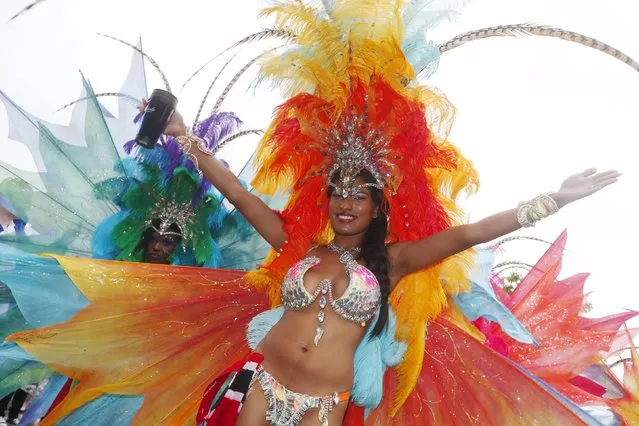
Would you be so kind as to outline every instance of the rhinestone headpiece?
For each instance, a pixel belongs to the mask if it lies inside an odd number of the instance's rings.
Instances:
[[[382,190],[386,184],[386,178],[390,176],[390,170],[394,166],[386,160],[389,154],[388,145],[390,141],[384,133],[383,128],[375,128],[374,124],[370,122],[365,114],[356,114],[352,112],[342,116],[336,125],[328,131],[326,144],[330,163],[327,175],[327,184],[335,189],[336,193],[344,198],[354,195],[364,187],[374,187]],[[368,170],[376,181],[373,183],[357,184],[356,178],[363,170]],[[333,179],[336,173],[340,173],[338,179],[333,183]]]
[[[172,201],[161,200],[149,209],[147,219],[147,226],[153,229],[161,235],[172,235],[181,236],[185,242],[193,237],[188,230],[188,225],[195,217],[195,213],[190,202],[184,203],[179,203]],[[176,224],[180,231],[179,233],[173,231],[169,231],[171,224]],[[158,228],[152,222],[157,219],[161,221]]]

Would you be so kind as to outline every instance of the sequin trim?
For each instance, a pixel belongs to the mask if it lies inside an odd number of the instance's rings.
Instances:
[[[281,384],[260,366],[254,379],[259,383],[264,393],[268,406],[266,416],[266,420],[275,426],[296,426],[301,422],[308,410],[312,409],[319,408],[318,419],[323,426],[328,426],[328,415],[340,402],[340,398],[337,391],[330,395],[319,397],[295,392],[291,391]]]
[[[320,309],[324,310],[324,306],[329,305],[343,319],[354,322],[366,322],[373,318],[380,306],[381,293],[378,282],[372,272],[351,258],[345,262],[346,273],[349,281],[349,285],[344,293],[339,299],[335,300],[332,293],[332,282],[328,280],[323,280],[311,295],[303,284],[303,279],[307,271],[321,262],[317,256],[309,256],[296,264],[288,271],[281,288],[283,306],[289,310],[301,310],[311,305],[316,299],[320,298]],[[323,319],[318,318],[318,322],[322,323]]]

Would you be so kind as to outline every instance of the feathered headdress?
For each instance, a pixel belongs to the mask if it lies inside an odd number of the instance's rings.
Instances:
[[[213,193],[210,182],[200,176],[191,161],[182,155],[181,148],[173,138],[169,137],[162,140],[153,150],[136,148],[134,141],[127,142],[124,149],[129,153],[134,153],[133,157],[124,161],[121,166],[128,169],[132,179],[105,182],[104,185],[125,185],[117,199],[123,211],[105,220],[94,237],[94,246],[102,257],[141,262],[143,254],[139,246],[142,236],[148,228],[164,235],[175,234],[181,236],[181,248],[176,249],[171,258],[172,263],[188,265],[201,265],[216,266],[220,259],[220,251],[212,235],[222,224],[224,217],[228,212],[222,207],[219,195]],[[193,131],[206,142],[208,149],[215,150],[220,142],[237,133],[242,123],[234,113],[218,113],[199,123]],[[172,224],[177,226],[179,232],[168,230]]]
[[[402,17],[405,1],[330,1],[330,7],[310,7],[297,1],[281,2],[264,10],[263,15],[275,17],[277,31],[294,34],[295,46],[281,54],[266,59],[262,65],[262,78],[281,84],[292,97],[280,106],[258,149],[254,185],[257,190],[268,194],[291,191],[290,201],[282,213],[289,241],[280,254],[273,253],[267,260],[263,269],[249,276],[255,285],[269,292],[273,305],[279,304],[279,285],[289,267],[302,257],[312,242],[326,242],[331,238],[327,212],[326,189],[335,173],[340,173],[336,185],[345,196],[355,189],[353,182],[359,171],[368,170],[376,179],[373,185],[383,189],[390,206],[389,235],[400,241],[420,240],[459,222],[461,214],[454,200],[462,190],[474,191],[478,183],[477,176],[471,164],[446,139],[454,113],[453,107],[442,95],[416,83],[416,73],[403,51],[404,28]],[[396,398],[399,407],[410,392],[419,373],[423,357],[426,323],[440,314],[447,304],[446,293],[465,289],[468,255],[455,257],[401,281],[390,298],[397,313],[397,338],[410,344],[399,371],[403,391]]]
[[[251,233],[248,223],[237,218],[237,212],[230,212],[222,206],[220,194],[213,193],[210,181],[202,178],[194,164],[183,155],[180,145],[171,137],[162,137],[155,149],[139,149],[132,139],[124,145],[124,152],[133,156],[119,163],[117,177],[100,182],[98,192],[118,205],[123,210],[101,222],[92,240],[94,255],[101,258],[141,261],[143,253],[138,244],[147,229],[152,229],[163,235],[175,234],[181,237],[182,250],[176,250],[170,259],[172,263],[184,265],[229,266],[230,259],[223,260],[216,239],[223,239],[244,238]],[[205,141],[207,148],[214,153],[232,141],[247,135],[262,134],[262,130],[240,130],[242,123],[234,113],[220,111],[221,106],[237,79],[228,83],[217,100],[210,116],[200,122],[200,117],[211,90],[225,67],[212,82],[200,105],[193,126],[193,132]],[[157,62],[138,46],[104,34],[100,34],[129,47],[153,66],[159,74],[167,91],[171,92],[169,81]],[[123,99],[132,99],[124,93],[97,93],[96,97],[114,96]],[[66,108],[85,100],[81,98],[62,107]],[[171,225],[176,225],[179,231],[170,231]],[[143,114],[138,114],[133,121],[137,123]],[[235,249],[234,255],[238,255],[243,251]],[[236,267],[246,267],[239,263]]]

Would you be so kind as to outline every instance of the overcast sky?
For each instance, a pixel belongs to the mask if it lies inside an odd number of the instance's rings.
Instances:
[[[591,271],[587,287],[593,294],[594,314],[607,314],[624,308],[639,309],[639,292],[635,268],[639,219],[636,122],[639,115],[639,73],[604,54],[573,44],[551,39],[529,38],[478,41],[444,55],[438,72],[429,82],[444,91],[460,110],[452,138],[476,164],[483,182],[479,193],[465,203],[471,221],[517,205],[520,200],[557,189],[565,176],[591,166],[617,169],[625,173],[621,182],[591,198],[573,205],[524,234],[552,240],[566,227],[570,233],[562,276]],[[106,33],[134,43],[142,36],[145,51],[158,61],[176,89],[196,68],[232,42],[263,27],[256,17],[263,0],[173,0],[50,0],[9,24],[3,23],[29,1],[5,0],[0,7],[0,88],[25,109],[47,120],[63,123],[70,118],[68,112],[54,113],[60,106],[77,97],[81,90],[80,69],[98,92],[119,90],[127,70],[131,52],[124,46],[97,36],[96,32]],[[432,34],[438,43],[464,31],[490,25],[529,22],[559,26],[599,38],[639,60],[639,3],[634,0],[474,0],[455,23],[444,25]],[[246,91],[254,73],[242,79],[222,108],[237,112],[250,128],[265,126],[280,97],[267,89]],[[217,61],[180,94],[180,109],[191,119],[205,89],[223,63]],[[0,107],[0,155],[22,168],[33,166],[18,144],[7,141],[6,116]],[[506,246],[505,258],[533,262],[546,248],[541,244],[520,242]],[[236,171],[254,148],[256,140],[246,140],[222,153]],[[150,66],[147,70],[150,90],[161,85]],[[235,67],[229,67],[228,79],[254,51],[239,56]]]

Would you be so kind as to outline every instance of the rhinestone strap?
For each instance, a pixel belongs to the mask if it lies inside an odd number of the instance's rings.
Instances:
[[[317,315],[317,323],[316,334],[314,338],[314,345],[317,347],[325,331],[324,325],[325,315],[325,309],[328,303],[327,298],[330,298],[331,304],[335,310],[332,294],[332,283],[329,279],[324,279],[317,288],[321,294],[319,301],[320,310]],[[351,269],[355,263],[355,259],[361,252],[361,248],[358,247],[347,249],[337,246],[333,241],[328,244],[327,248],[332,251],[340,255],[339,261],[344,265],[350,282]]]
[[[332,284],[330,280],[326,279],[319,284],[318,288],[321,294],[319,301],[320,310],[317,315],[317,319],[318,323],[316,330],[316,334],[314,338],[314,345],[317,347],[324,333],[325,309],[327,305],[327,295],[331,297],[332,289]]]
[[[354,262],[354,259],[358,258],[361,253],[361,247],[356,247],[348,249],[345,249],[339,246],[332,240],[327,246],[329,250],[336,253],[340,255],[340,263],[347,265],[349,259],[344,256],[346,255],[350,255],[350,260]]]

